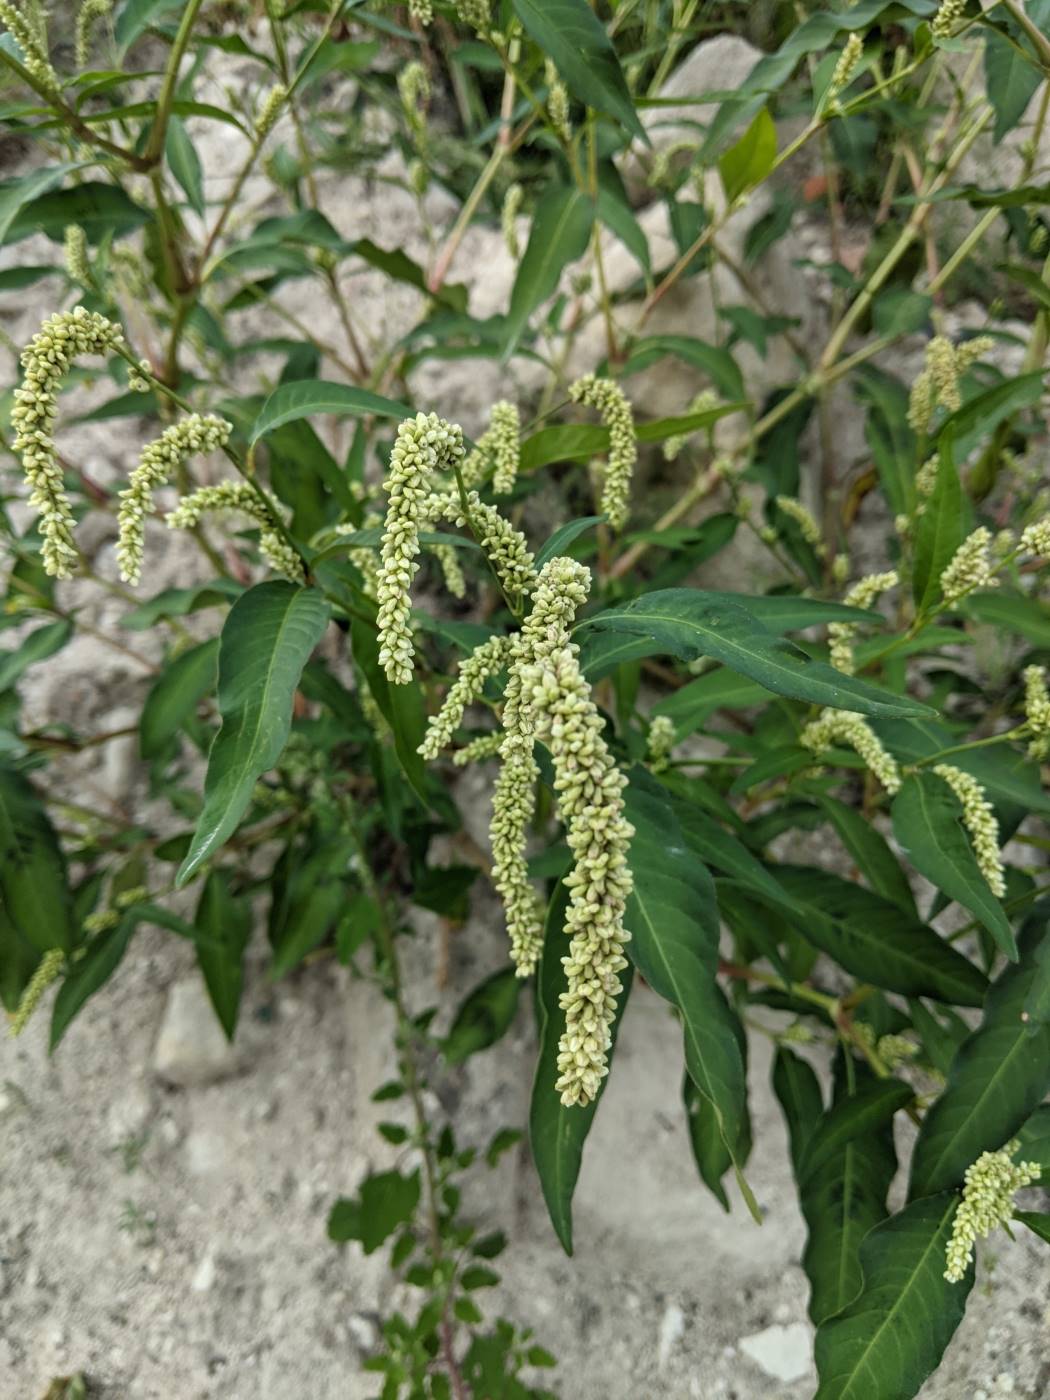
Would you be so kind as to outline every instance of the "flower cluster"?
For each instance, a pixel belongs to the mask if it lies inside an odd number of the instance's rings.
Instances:
[[[91,30],[96,20],[108,15],[112,8],[112,0],[82,0],[77,16],[75,28],[75,59],[78,69],[84,69],[87,65],[90,49]]]
[[[218,416],[193,414],[166,429],[159,438],[148,444],[142,451],[139,462],[130,477],[128,487],[120,492],[118,519],[119,537],[116,551],[122,579],[135,586],[140,580],[143,555],[145,520],[151,508],[153,491],[165,484],[176,469],[193,453],[208,453],[226,445],[233,426]]]
[[[58,313],[47,319],[22,353],[23,383],[15,392],[11,420],[15,430],[14,449],[21,457],[26,480],[30,490],[29,503],[39,511],[43,561],[46,572],[59,578],[69,577],[77,554],[73,539],[74,517],[66,494],[53,436],[58,387],[77,355],[103,354],[124,343],[120,327],[103,316],[79,306],[72,311]]]
[[[854,713],[825,708],[819,718],[806,725],[800,736],[800,744],[816,754],[821,754],[835,743],[843,743],[854,749],[869,769],[890,794],[894,794],[899,790],[901,782],[900,770],[896,761],[886,749],[867,721],[861,716]]]
[[[979,336],[956,346],[945,336],[937,335],[927,343],[924,367],[914,382],[909,399],[908,422],[915,432],[926,435],[930,427],[936,407],[940,406],[950,412],[959,408],[962,402],[959,386],[960,376],[994,345],[994,341],[988,336]]]
[[[1036,664],[1026,668],[1023,674],[1025,685],[1025,710],[1026,720],[1033,737],[1029,745],[1029,756],[1040,762],[1050,756],[1050,701],[1044,669]]]
[[[255,119],[255,131],[257,139],[261,143],[274,127],[278,119],[281,110],[288,96],[287,88],[282,84],[276,84],[268,90],[260,106]]]
[[[1014,1139],[997,1152],[985,1151],[965,1172],[962,1199],[955,1213],[951,1236],[947,1245],[945,1279],[955,1284],[964,1278],[972,1260],[977,1238],[986,1238],[1001,1225],[1009,1224],[1014,1212],[1014,1193],[1040,1179],[1041,1166],[1034,1162],[1016,1163],[1012,1160],[1019,1148],[1019,1142]]]
[[[1022,551],[1032,554],[1040,558],[1050,560],[1050,516],[1047,516],[1027,526],[1022,532],[1020,540],[1020,547]]]
[[[51,949],[44,953],[41,960],[26,986],[11,1020],[9,1032],[12,1037],[20,1035],[27,1025],[47,989],[59,976],[65,963],[65,953],[60,949]]]
[[[777,507],[797,524],[804,540],[822,557],[826,552],[826,548],[823,542],[820,526],[808,508],[797,498],[779,494],[775,499]]]
[[[501,209],[501,228],[505,244],[511,257],[517,261],[521,251],[517,232],[516,221],[523,202],[524,192],[522,185],[516,182],[507,187]]]
[[[397,85],[404,114],[409,125],[417,136],[422,134],[425,124],[425,111],[430,101],[431,91],[429,76],[426,67],[419,60],[408,63],[398,74]],[[423,23],[430,23],[427,18]]]
[[[0,21],[13,37],[21,51],[23,66],[44,91],[56,97],[61,93],[61,82],[51,63],[42,38],[28,16],[22,13],[18,7],[7,0],[0,0]]]
[[[647,754],[652,772],[660,772],[667,769],[676,738],[675,724],[667,715],[657,715],[652,718],[647,737]]]
[[[429,522],[438,519],[444,519],[460,527],[469,525],[505,591],[515,599],[530,591],[536,580],[533,556],[524,535],[508,522],[497,508],[481,501],[477,491],[467,491],[465,504],[454,492],[431,495],[424,504],[421,518]]]
[[[419,414],[399,424],[385,485],[389,497],[376,590],[378,604],[379,658],[388,679],[397,684],[408,684],[412,677],[413,644],[410,623],[410,587],[418,568],[419,532],[425,518],[422,513],[429,496],[430,478],[435,471],[449,469],[463,456],[462,431],[434,414]]]
[[[350,549],[348,557],[350,561],[361,573],[363,580],[363,591],[373,599],[377,596],[378,563],[373,549],[368,547]],[[383,522],[383,515],[375,510],[364,513],[361,528],[367,530],[380,526]],[[351,523],[346,522],[335,525],[336,534],[349,534],[356,533],[358,527]]]
[[[571,401],[596,409],[610,432],[610,445],[604,472],[601,510],[615,530],[621,530],[628,520],[631,479],[637,458],[637,442],[633,413],[629,402],[620,387],[612,380],[587,374],[570,384],[568,392]]]
[[[505,739],[501,731],[495,730],[490,733],[481,735],[453,754],[452,760],[455,765],[464,767],[473,762],[486,760],[497,756]]]
[[[410,17],[423,26],[428,26],[433,20],[433,9],[432,0],[409,0],[408,6]]]
[[[482,33],[489,29],[491,20],[490,5],[490,0],[455,0],[455,8],[462,23]]]
[[[978,527],[962,542],[941,575],[940,585],[945,603],[951,604],[974,589],[997,586],[993,564],[989,554],[989,548],[992,542],[990,531],[984,527]]]
[[[201,488],[182,499],[165,521],[170,529],[193,529],[205,514],[235,511],[250,517],[260,527],[259,552],[275,571],[297,583],[303,580],[302,561],[278,530],[272,513],[249,482],[240,480]]]
[[[539,773],[532,751],[532,740],[516,734],[506,736],[500,745],[501,766],[494,788],[490,835],[493,857],[492,880],[504,906],[511,956],[518,977],[529,977],[535,969],[543,944],[543,903],[529,882],[526,858],[528,828],[534,812],[535,786]]]
[[[882,593],[896,586],[899,581],[897,571],[892,570],[882,573],[867,575],[859,580],[848,590],[843,600],[846,605],[861,608],[870,608]],[[859,624],[834,622],[828,626],[831,665],[845,674],[854,674],[853,640]]]
[[[697,394],[690,403],[687,411],[688,415],[699,413],[717,407],[720,401],[717,393],[709,388]],[[665,439],[663,446],[663,455],[666,461],[674,461],[680,453],[686,442],[688,435],[678,434]]]
[[[858,33],[853,32],[849,36],[835,66],[827,92],[827,98],[833,99],[844,90],[851,80],[863,53],[863,40]]]
[[[547,110],[552,126],[564,142],[569,142],[572,137],[569,96],[567,88],[558,75],[555,65],[548,59],[546,63],[545,78],[548,87]]]
[[[527,698],[524,694],[521,679],[524,668],[541,662],[557,648],[566,644],[576,612],[586,601],[591,583],[590,572],[585,566],[567,557],[557,556],[547,562],[539,574],[532,597],[532,605],[519,633],[512,640],[511,664],[503,712],[503,724],[508,735],[522,734],[527,737],[532,736],[533,728]]]
[[[492,406],[489,426],[478,440],[474,451],[470,453],[463,464],[462,477],[467,486],[478,486],[483,480],[490,461],[494,463],[492,486],[495,493],[500,495],[509,494],[514,488],[520,461],[520,417],[517,407],[508,401],[500,400]]]
[[[1004,873],[1000,853],[998,822],[992,806],[986,797],[984,787],[969,773],[949,764],[937,764],[931,770],[947,783],[962,805],[962,820],[970,835],[977,863],[993,894],[1002,899],[1006,892]]]
[[[430,718],[426,735],[418,751],[425,759],[432,760],[448,745],[461,722],[465,711],[481,694],[486,681],[505,667],[509,659],[511,643],[508,637],[496,635],[477,647],[460,665],[456,680],[450,688],[440,711]]]
[[[71,224],[66,227],[64,234],[64,260],[67,273],[72,280],[84,286],[89,285],[91,278],[87,247],[87,239],[83,228],[75,224]]]
[[[627,858],[633,829],[625,817],[622,791],[626,782],[603,740],[603,724],[578,663],[578,648],[568,643],[525,669],[522,681],[538,736],[550,749],[559,817],[565,825],[575,865],[564,882],[570,894],[565,928],[570,937],[568,956],[562,959],[568,987],[558,1000],[567,1020],[559,1045],[557,1090],[564,1105],[585,1105],[595,1098],[605,1075],[617,997],[623,988],[618,975],[627,965],[622,951],[630,936],[622,922],[633,882]]]
[[[943,0],[931,23],[931,30],[934,38],[941,39],[946,39],[950,37],[957,22],[962,16],[965,9],[966,0]]]

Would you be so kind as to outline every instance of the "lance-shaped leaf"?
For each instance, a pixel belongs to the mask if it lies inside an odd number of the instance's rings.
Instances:
[[[917,521],[912,593],[920,611],[926,610],[938,600],[941,594],[940,578],[966,533],[962,491],[951,448],[951,433],[942,436],[939,445],[937,473],[933,492],[925,510]]]
[[[371,416],[400,419],[411,416],[412,410],[409,406],[364,389],[332,382],[311,379],[290,381],[277,387],[263,403],[251,431],[251,442],[255,443],[268,432],[285,424],[320,413],[358,417]]]
[[[697,1089],[687,1072],[683,1077],[682,1094],[693,1157],[702,1180],[726,1212],[730,1211],[730,1202],[722,1180],[736,1163],[743,1167],[750,1155],[752,1144],[751,1120],[746,1097],[738,1139],[731,1153],[722,1138],[715,1108]],[[734,1025],[746,1080],[748,1053],[746,1033],[740,1020],[734,1016]]]
[[[893,1115],[913,1098],[910,1088],[896,1079],[867,1079],[852,1096],[843,1097],[815,1122],[797,1168],[800,1204],[809,1231],[802,1262],[811,1286],[809,1313],[817,1325],[854,1301],[862,1287],[860,1244],[870,1230],[886,1217],[886,1197],[897,1168],[893,1134]]]
[[[33,787],[21,773],[9,767],[0,767],[0,914],[30,946],[41,952],[56,948],[71,951],[78,937],[64,860],[55,831]]]
[[[609,1078],[603,1080],[596,1099],[586,1106],[563,1106],[556,1090],[558,1045],[565,1028],[565,1014],[558,1004],[566,985],[561,960],[567,947],[564,926],[569,894],[560,882],[547,912],[543,951],[537,973],[537,1003],[539,1050],[529,1113],[529,1142],[552,1225],[567,1255],[573,1252],[572,1200],[581,1165],[584,1145]],[[634,972],[629,966],[620,976],[624,989],[619,1001],[619,1013],[613,1028],[613,1044],[607,1056],[610,1064]]]
[[[219,642],[216,637],[183,652],[173,661],[169,662],[149,692],[142,710],[139,727],[140,748],[143,758],[156,758],[186,721],[195,714],[198,703],[213,690],[216,682]]]
[[[195,917],[195,942],[197,958],[212,1005],[228,1039],[232,1041],[236,1029],[243,985],[243,956],[251,933],[252,921],[251,907],[247,899],[233,895],[225,871],[212,870],[209,874],[202,890]]]
[[[1020,1144],[1017,1156],[1018,1160],[1034,1161],[1040,1165],[1044,1178],[1050,1177],[1050,1104],[1039,1107],[1024,1124],[1017,1135]]]
[[[869,890],[824,871],[785,865],[775,867],[777,878],[795,905],[787,914],[801,936],[834,959],[851,974],[878,987],[908,996],[928,996],[957,1005],[980,1006],[988,983],[980,970],[936,934],[933,930],[898,905]]]
[[[1013,960],[1017,955],[1016,942],[1008,919],[1000,901],[992,892],[977,862],[972,845],[961,823],[962,805],[945,782],[931,772],[919,771],[906,778],[893,802],[892,815],[894,832],[903,852],[917,870],[946,895],[974,914],[992,935],[1001,949]]]
[[[963,1281],[953,1284],[944,1279],[945,1253],[958,1200],[956,1193],[946,1192],[915,1202],[873,1229],[860,1248],[863,1290],[845,1310],[825,1321],[818,1329],[814,1350],[820,1383],[814,1400],[911,1400],[939,1362],[963,1316],[974,1277],[972,1267]]]
[[[817,1076],[808,1063],[795,1053],[778,1045],[773,1066],[773,1088],[784,1114],[788,1130],[790,1154],[796,1178],[810,1139],[822,1118],[824,1111],[823,1097]]]
[[[518,269],[505,328],[504,357],[509,357],[515,348],[532,312],[554,292],[564,267],[582,256],[587,246],[593,223],[594,209],[590,200],[574,187],[556,185],[549,189],[536,208],[528,244]]]
[[[808,702],[878,716],[928,715],[930,711],[924,705],[844,674],[817,660],[761,623],[753,611],[738,602],[724,595],[691,589],[669,589],[650,593],[591,617],[579,629],[585,637],[592,631],[607,631],[646,639],[651,653],[664,653],[689,661],[705,656],[718,660],[772,692]]]
[[[859,811],[832,797],[821,795],[816,800],[864,877],[876,892],[904,908],[912,915],[917,915],[915,900],[906,876],[885,839]]]
[[[633,783],[626,790],[626,815],[635,829],[629,856],[634,883],[625,921],[632,935],[626,953],[654,990],[678,1009],[683,1026],[686,1068],[696,1088],[712,1107],[713,1123],[730,1157],[750,1208],[757,1210],[742,1177],[739,1150],[746,1107],[746,1085],[735,1017],[717,983],[719,920],[713,880],[686,842],[669,802]]]
[[[1025,1004],[1039,970],[1036,957],[1041,928],[1034,924],[1024,931],[1020,944],[1020,962],[1008,966],[988,991],[981,1024],[961,1045],[954,1058],[943,1093],[926,1114],[914,1149],[909,1194],[917,1198],[961,1184],[966,1168],[986,1150],[997,1150],[1014,1136],[1050,1091],[1050,1026],[1042,1026],[1032,1035],[1023,1018]]]
[[[203,807],[189,851],[177,875],[180,886],[230,837],[248,805],[257,779],[277,762],[289,734],[294,694],[304,666],[328,623],[329,609],[320,592],[281,581],[267,581],[247,591],[231,608],[221,634],[219,655],[218,704],[222,722],[209,753]]]

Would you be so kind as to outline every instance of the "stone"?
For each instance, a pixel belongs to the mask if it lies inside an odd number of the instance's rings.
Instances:
[[[661,151],[680,139],[700,143],[704,131],[718,105],[697,103],[695,99],[706,93],[730,91],[739,87],[762,56],[761,52],[740,36],[725,33],[698,44],[675,69],[660,90],[660,99],[683,99],[680,106],[650,108],[643,112],[642,119],[655,149]]]
[[[207,1252],[194,1272],[190,1285],[191,1290],[196,1293],[208,1293],[214,1285],[217,1274],[216,1261],[213,1253]]]
[[[788,1325],[773,1325],[758,1333],[742,1338],[739,1343],[740,1350],[766,1374],[785,1383],[796,1381],[809,1373],[812,1363],[812,1343],[810,1329],[802,1322]]]
[[[236,1073],[240,1067],[240,1058],[235,1048],[226,1040],[199,975],[179,980],[171,987],[153,1057],[153,1068],[156,1075],[171,1084],[181,1087],[210,1084]]]
[[[661,1370],[665,1370],[675,1348],[681,1340],[685,1331],[685,1315],[679,1306],[673,1303],[668,1305],[663,1314],[660,1325],[658,1347],[658,1365]]]

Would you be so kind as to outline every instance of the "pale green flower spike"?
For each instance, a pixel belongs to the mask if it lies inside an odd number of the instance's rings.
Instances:
[[[262,102],[255,120],[255,128],[256,134],[260,141],[268,135],[276,123],[282,108],[288,97],[287,88],[282,84],[278,84],[269,89]]]
[[[29,503],[40,512],[39,528],[42,538],[42,557],[46,573],[59,578],[70,578],[77,554],[73,539],[74,517],[64,487],[62,470],[58,462],[53,436],[59,385],[78,355],[103,354],[123,343],[121,328],[103,316],[79,306],[72,311],[58,313],[48,318],[20,355],[24,373],[21,387],[15,390],[11,419],[15,434],[13,450],[21,456],[26,481],[30,489]]]
[[[461,527],[470,525],[505,591],[516,598],[532,590],[536,580],[534,560],[524,535],[508,522],[497,508],[481,501],[476,491],[467,491],[466,496],[466,512],[457,492],[433,494],[425,501],[420,518],[421,522],[443,519]]]
[[[610,754],[603,736],[603,723],[578,663],[578,647],[568,643],[526,668],[521,679],[538,737],[550,749],[559,817],[567,829],[567,839],[574,858],[574,868],[564,882],[571,896],[564,929],[570,938],[568,956],[562,959],[568,984],[558,1003],[566,1015],[566,1027],[559,1043],[557,1090],[564,1105],[585,1105],[596,1098],[605,1075],[617,997],[623,988],[617,974],[628,965],[622,951],[631,934],[623,926],[625,907],[634,884],[627,860],[633,829],[625,817],[622,793],[627,781]]]
[[[1044,667],[1033,665],[1026,668],[1023,674],[1025,685],[1025,699],[1024,703],[1026,720],[1033,736],[1028,749],[1029,756],[1039,762],[1050,757],[1050,700]]]
[[[18,7],[7,0],[0,0],[0,21],[13,37],[22,53],[22,65],[50,95],[57,96],[61,93],[61,81],[50,62],[44,37],[34,25],[29,17],[21,12]]]
[[[879,1038],[876,1045],[876,1054],[885,1066],[891,1070],[898,1068],[916,1057],[920,1048],[904,1035],[888,1034]]]
[[[958,20],[962,17],[965,8],[966,0],[944,0],[931,22],[931,30],[934,38],[941,39],[946,39],[950,37]]]
[[[528,828],[534,813],[535,787],[539,771],[532,754],[532,740],[516,735],[505,737],[500,748],[502,763],[494,786],[490,836],[493,855],[492,881],[503,903],[510,945],[510,955],[519,979],[530,976],[535,969],[543,944],[544,904],[528,880],[526,857]]]
[[[510,637],[497,635],[482,643],[461,663],[456,680],[450,688],[440,711],[429,719],[427,733],[417,751],[426,759],[433,760],[449,745],[455,731],[461,724],[465,711],[481,694],[486,681],[507,666],[511,649]]]
[[[719,396],[713,390],[707,389],[697,394],[690,403],[686,411],[689,415],[716,408],[720,401]],[[674,435],[665,440],[663,446],[663,455],[666,461],[674,461],[678,456],[688,440],[688,435]]]
[[[783,513],[796,522],[805,541],[812,546],[815,552],[822,558],[826,551],[820,527],[813,515],[801,501],[794,497],[779,494],[775,499],[776,504]]]
[[[827,99],[833,99],[844,90],[851,80],[863,53],[863,40],[858,33],[852,31],[835,66],[827,93]]]
[[[932,422],[934,412],[938,405],[951,413],[959,408],[962,402],[959,387],[959,379],[962,373],[993,347],[994,342],[989,336],[978,336],[955,347],[945,336],[937,335],[928,342],[925,352],[925,366],[914,382],[909,399],[908,423],[917,433],[926,434]]]
[[[531,601],[531,609],[518,633],[513,637],[510,672],[504,700],[503,725],[507,734],[530,736],[533,731],[527,700],[522,691],[521,676],[524,667],[543,661],[555,649],[566,644],[577,609],[586,602],[591,582],[590,572],[583,564],[564,556],[556,556],[545,564],[538,577]]]
[[[473,28],[480,33],[486,32],[490,27],[491,19],[490,0],[455,0],[455,6],[458,16],[463,24]]]
[[[490,462],[494,463],[492,486],[495,495],[505,495],[512,491],[516,481],[520,458],[520,417],[517,407],[508,401],[500,400],[491,407],[489,426],[478,440],[475,448],[466,459],[462,468],[462,478],[467,487],[478,487],[483,480]]]
[[[77,16],[75,31],[75,59],[78,70],[86,68],[89,59],[91,31],[95,21],[109,14],[112,8],[112,0],[82,0]]]
[[[130,477],[128,487],[119,493],[121,502],[118,514],[119,536],[116,551],[122,579],[133,586],[140,581],[143,556],[145,521],[152,507],[152,493],[167,482],[180,465],[195,453],[206,454],[226,445],[232,430],[231,424],[213,415],[193,414],[167,428],[160,437],[147,445],[142,451],[139,462]]]
[[[1040,558],[1050,560],[1050,516],[1046,516],[1040,520],[1029,525],[1021,532],[1020,547],[1023,552],[1030,553]]]
[[[27,1025],[47,989],[59,976],[65,963],[65,953],[60,949],[51,949],[45,953],[25,988],[10,1023],[9,1034],[13,1037],[20,1035]]]
[[[637,457],[637,440],[632,408],[621,388],[613,380],[586,374],[569,386],[568,394],[571,401],[593,408],[599,412],[603,422],[610,429],[610,445],[604,471],[603,489],[600,508],[614,530],[622,530],[628,519],[631,481]]]
[[[451,758],[456,766],[464,767],[473,762],[486,760],[497,756],[502,746],[504,735],[501,731],[497,730],[491,733],[480,736],[454,753]]]
[[[433,16],[432,0],[409,0],[408,6],[410,17],[422,25],[427,26],[432,22]]]
[[[801,745],[819,755],[836,743],[846,744],[855,750],[867,767],[890,794],[895,794],[901,786],[901,776],[897,762],[885,748],[867,721],[861,716],[851,712],[825,709],[819,717],[805,726],[799,737]]]
[[[463,599],[466,594],[466,579],[459,561],[455,547],[448,544],[432,544],[427,547],[441,567],[445,585],[449,593],[458,599]]]
[[[935,452],[918,470],[915,477],[915,485],[917,494],[921,497],[927,498],[932,495],[935,488],[939,469],[939,455]]]
[[[651,770],[655,773],[665,771],[669,765],[669,760],[676,738],[675,724],[668,716],[658,715],[651,720],[647,737],[647,753]]]
[[[70,278],[83,286],[90,286],[91,276],[88,255],[86,234],[80,226],[72,224],[66,227],[64,235],[64,258],[66,270]]]
[[[518,183],[513,183],[508,188],[504,196],[501,211],[501,229],[506,247],[511,257],[517,261],[521,251],[517,232],[516,221],[522,205],[524,196],[523,187]]]
[[[946,1247],[945,1280],[954,1283],[961,1282],[970,1267],[977,1238],[988,1238],[999,1226],[1008,1224],[1014,1215],[1014,1194],[1041,1178],[1041,1166],[1035,1162],[1016,1163],[1012,1160],[1019,1148],[1019,1141],[1014,1139],[997,1152],[986,1151],[965,1171],[962,1198],[955,1213],[951,1236]]]
[[[896,586],[899,581],[897,571],[890,570],[884,573],[868,575],[861,579],[848,590],[843,600],[845,604],[861,608],[870,608],[882,593]],[[846,674],[854,674],[853,642],[858,623],[829,623],[830,660],[833,667]]]
[[[417,60],[407,64],[400,72],[396,80],[404,114],[409,124],[417,134],[422,129],[425,119],[425,110],[430,100],[431,90],[427,69],[422,62]]]
[[[664,187],[671,188],[674,184],[674,176],[678,157],[686,154],[695,155],[697,148],[696,142],[686,139],[676,139],[654,154],[648,175],[648,184],[653,188],[659,189]]]
[[[389,499],[381,551],[381,563],[376,585],[379,658],[388,680],[396,684],[407,684],[412,680],[413,644],[409,621],[411,608],[410,587],[418,568],[419,532],[426,520],[423,509],[430,496],[430,481],[435,472],[452,469],[463,457],[462,430],[435,415],[418,414],[399,425],[385,486]]]
[[[984,787],[970,774],[950,764],[937,764],[931,770],[949,785],[962,805],[962,819],[970,835],[978,865],[993,894],[1000,899],[1006,895],[1006,887],[1000,851],[998,822],[992,806],[987,800]]]
[[[363,547],[350,550],[348,558],[363,576],[363,591],[371,598],[376,599],[379,566],[375,551],[370,548]],[[371,529],[383,524],[383,515],[375,511],[369,511],[364,515],[361,529]],[[340,523],[334,528],[337,534],[355,533],[359,528],[351,523]],[[358,496],[359,501],[365,497]]]
[[[569,142],[572,137],[569,96],[567,89],[559,77],[554,63],[548,58],[545,65],[545,80],[548,87],[547,110],[552,126],[565,142]]]
[[[259,552],[274,570],[294,582],[301,582],[304,578],[302,561],[277,530],[272,515],[248,482],[239,480],[201,488],[181,500],[176,508],[166,517],[168,528],[187,529],[195,527],[204,515],[217,512],[237,511],[250,517],[260,527]]]
[[[980,526],[964,540],[941,575],[940,585],[945,603],[952,603],[974,589],[995,587],[997,583],[989,553],[992,538],[989,529]]]

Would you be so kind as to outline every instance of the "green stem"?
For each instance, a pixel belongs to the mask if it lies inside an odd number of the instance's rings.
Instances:
[[[157,102],[157,110],[144,156],[150,169],[160,163],[165,149],[167,130],[171,115],[182,58],[189,44],[195,22],[203,0],[189,0],[184,8],[179,26],[170,52]]]

